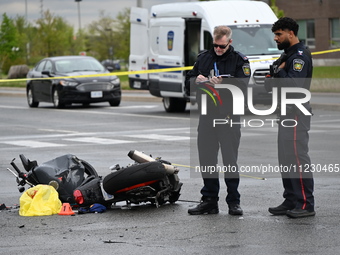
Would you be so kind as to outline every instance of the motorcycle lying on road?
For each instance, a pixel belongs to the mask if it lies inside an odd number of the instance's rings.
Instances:
[[[178,174],[179,169],[171,164],[171,163],[160,158],[154,158],[136,150],[131,150],[127,155],[135,162],[123,168],[118,164],[111,168],[111,172],[104,177],[100,176],[91,164],[71,154],[66,154],[39,165],[36,160],[32,161],[28,159],[22,154],[18,155],[26,172],[22,172],[15,163],[13,159],[10,163],[14,170],[7,168],[16,178],[20,193],[25,191],[25,185],[32,187],[39,184],[45,184],[53,186],[58,192],[61,202],[84,207],[97,203],[102,204],[109,208],[114,203],[125,201],[127,205],[150,202],[158,207],[166,202],[173,203],[179,199],[182,184],[179,179]]]

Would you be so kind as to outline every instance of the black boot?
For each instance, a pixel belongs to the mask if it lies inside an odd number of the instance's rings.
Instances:
[[[286,215],[287,211],[290,210],[294,209],[296,207],[293,205],[290,206],[284,203],[282,203],[282,204],[276,207],[270,207],[268,210],[271,214],[276,215]]]
[[[188,213],[191,215],[211,214],[215,214],[219,213],[218,204],[218,198],[208,197],[202,197],[200,204],[199,204],[194,208],[188,210]]]
[[[239,204],[230,204],[228,205],[229,211],[227,212],[231,215],[243,215],[243,210],[241,208]]]
[[[287,212],[287,216],[291,218],[299,218],[304,217],[315,216],[315,214],[316,214],[314,210],[308,211],[309,210],[299,209],[295,209],[291,210],[288,210]]]

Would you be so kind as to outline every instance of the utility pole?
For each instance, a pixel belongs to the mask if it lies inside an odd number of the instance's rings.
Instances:
[[[137,7],[142,7],[142,0],[137,0]]]

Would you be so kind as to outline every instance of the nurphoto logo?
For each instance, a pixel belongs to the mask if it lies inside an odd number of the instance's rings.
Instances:
[[[222,105],[222,101],[217,89],[227,89],[231,92],[233,99],[233,115],[244,115],[245,111],[245,97],[242,90],[234,85],[228,84],[217,84],[210,90],[213,92],[203,88],[199,88],[207,93],[205,94],[201,94],[201,115],[207,115],[207,94],[211,97],[215,105],[217,105],[216,97],[220,105]],[[280,112],[281,116],[287,116],[287,105],[295,107],[305,115],[312,115],[312,113],[307,110],[303,104],[309,102],[311,98],[311,94],[309,90],[303,88],[289,87],[281,87],[280,104]],[[278,106],[278,89],[273,87],[272,94],[272,104],[269,109],[261,110],[255,108],[253,102],[253,88],[249,87],[247,91],[248,93],[247,101],[248,109],[252,114],[259,116],[266,116],[274,113]],[[231,119],[214,119],[213,126],[227,124],[231,125],[236,124],[246,125],[245,120],[240,123],[233,123]],[[253,127],[260,127],[264,125],[264,121],[260,119],[252,119],[248,121],[248,126]],[[280,125],[287,127],[293,127],[297,125],[296,119],[286,119],[281,121]],[[288,93],[301,94],[305,96],[301,98],[287,98]],[[279,119],[265,119],[273,125]]]

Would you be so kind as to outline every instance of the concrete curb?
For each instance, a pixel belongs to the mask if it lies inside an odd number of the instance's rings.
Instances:
[[[147,102],[162,102],[162,98],[158,97],[155,97],[149,94],[149,92],[145,90],[122,90],[122,100],[124,101]],[[26,97],[25,88],[0,87],[0,95],[5,96],[19,96]],[[317,109],[335,111],[340,111],[340,104],[329,103],[321,103],[317,102],[319,103],[312,103],[311,105],[313,109]],[[318,96],[322,95],[326,95],[330,97],[332,97],[339,98],[339,102],[340,100],[340,93],[333,94],[323,93],[311,93]]]
[[[340,104],[311,104],[312,109],[324,110],[333,111],[340,111]]]

